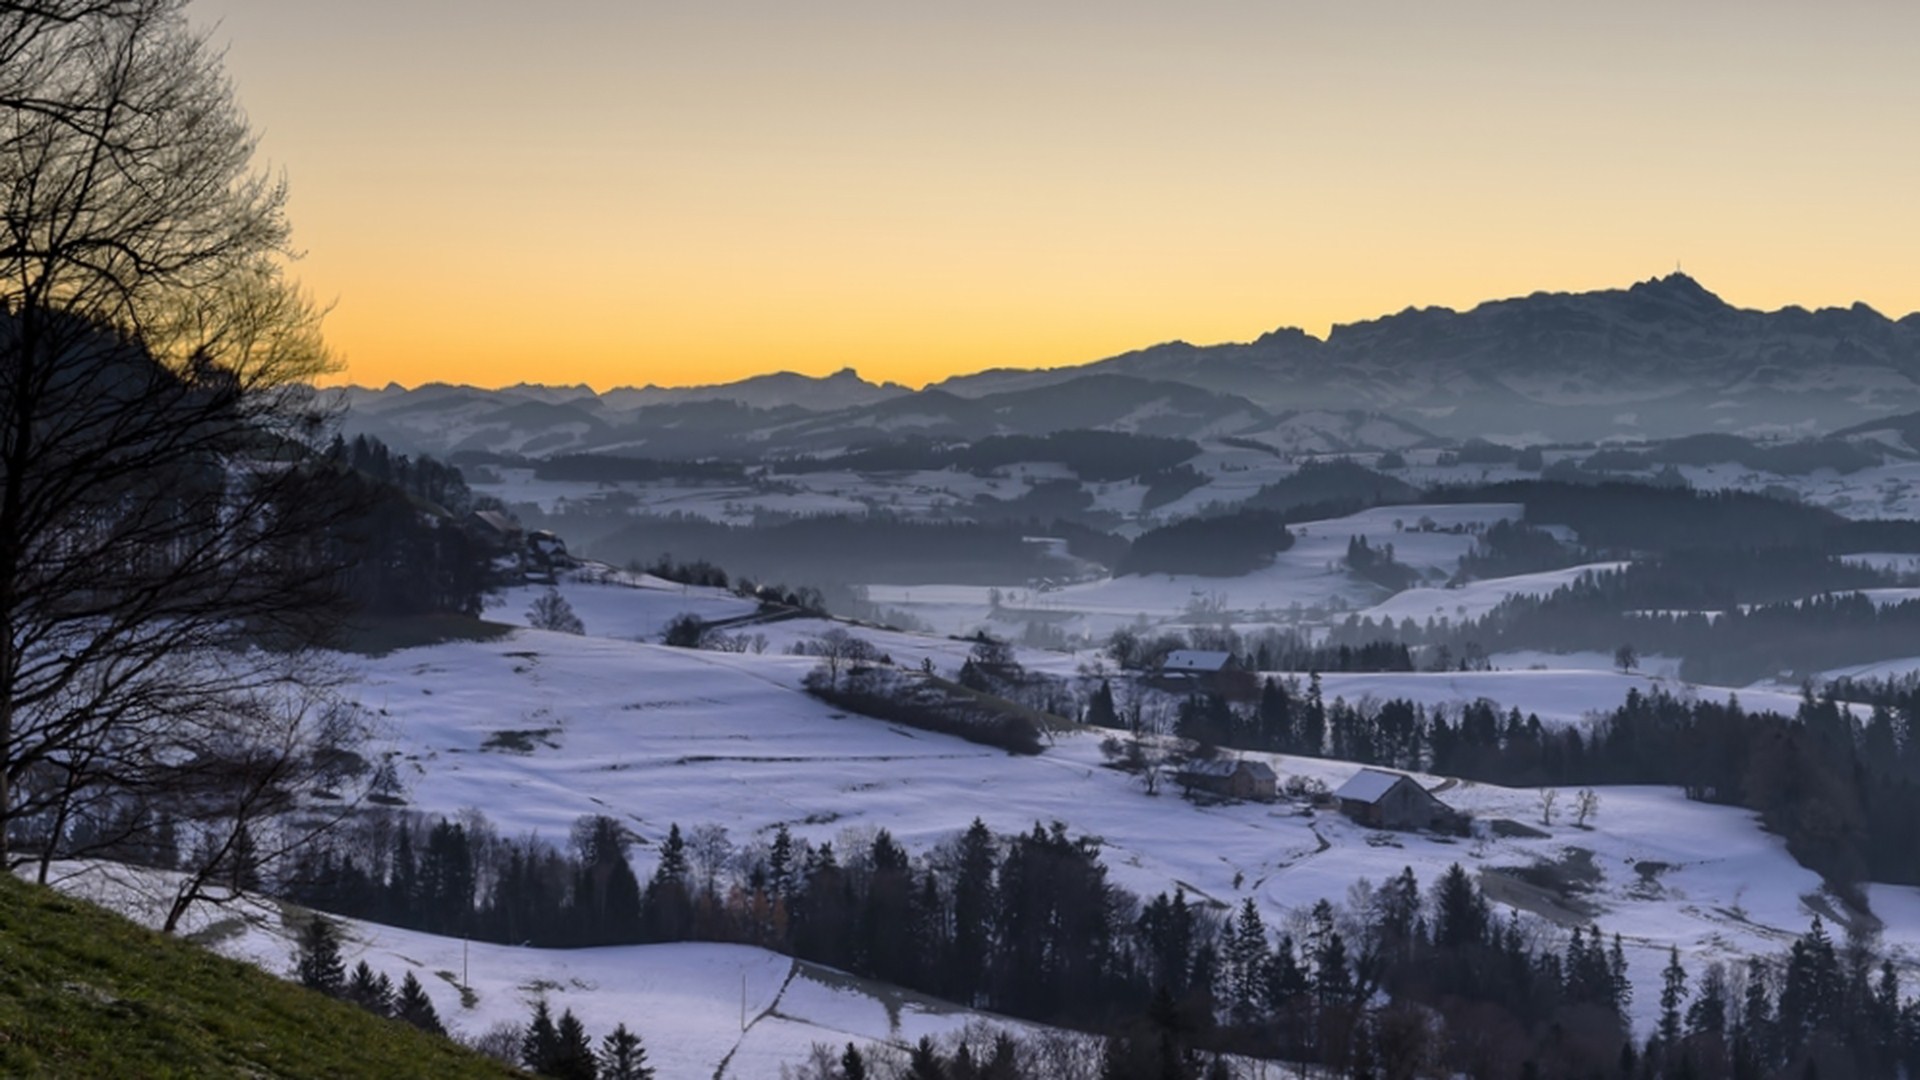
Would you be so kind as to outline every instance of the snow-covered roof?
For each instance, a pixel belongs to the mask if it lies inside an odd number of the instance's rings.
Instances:
[[[1277,777],[1271,767],[1262,762],[1238,760],[1215,760],[1189,763],[1180,770],[1183,774],[1223,778],[1230,777],[1243,766],[1254,776],[1261,779],[1276,779]]]
[[[1406,778],[1403,774],[1368,768],[1364,768],[1351,777],[1334,792],[1335,797],[1344,800],[1352,800],[1370,804],[1378,801],[1399,781]]]
[[[499,511],[491,510],[479,510],[473,512],[473,517],[499,533],[508,534],[519,532],[521,527],[509,516]]]
[[[1231,659],[1231,654],[1223,651],[1175,650],[1167,654],[1162,664],[1162,670],[1170,672],[1218,672],[1224,670]]]

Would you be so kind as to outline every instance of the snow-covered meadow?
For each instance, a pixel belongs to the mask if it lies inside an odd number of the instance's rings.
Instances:
[[[501,831],[561,838],[579,815],[611,813],[643,839],[635,861],[643,877],[669,825],[721,824],[738,846],[765,842],[780,823],[813,840],[857,841],[884,827],[911,850],[924,852],[952,838],[976,816],[1003,834],[1058,820],[1074,833],[1096,836],[1115,883],[1144,896],[1175,888],[1222,908],[1252,896],[1271,922],[1284,924],[1321,898],[1341,899],[1361,877],[1379,883],[1408,865],[1427,883],[1456,861],[1481,874],[1492,896],[1520,907],[1543,933],[1589,918],[1625,935],[1636,981],[1638,1022],[1650,1020],[1658,965],[1671,945],[1702,961],[1777,950],[1817,913],[1832,915],[1819,885],[1748,812],[1687,801],[1677,789],[1603,788],[1598,812],[1585,828],[1572,824],[1567,791],[1553,825],[1542,824],[1540,792],[1469,783],[1450,785],[1440,796],[1482,820],[1511,819],[1546,836],[1453,838],[1372,831],[1300,803],[1197,806],[1169,792],[1150,797],[1134,778],[1106,767],[1095,733],[1062,733],[1040,757],[1016,757],[965,742],[840,712],[803,694],[798,684],[814,661],[793,656],[703,652],[522,629],[495,641],[446,643],[362,660],[361,700],[380,711],[403,760],[412,805],[431,814],[480,809]],[[1328,696],[1402,696],[1446,704],[1482,697],[1565,724],[1616,705],[1630,686],[1717,696],[1730,691],[1589,667],[1583,669],[1325,677]],[[1919,893],[1880,887],[1885,944],[1903,958],[1920,956]],[[1335,788],[1358,767],[1334,761],[1251,755],[1269,761],[1283,777],[1300,774]],[[1510,872],[1543,866],[1565,869],[1567,895],[1542,894]],[[1793,706],[1790,693],[1763,701],[1743,689],[1744,704]]]

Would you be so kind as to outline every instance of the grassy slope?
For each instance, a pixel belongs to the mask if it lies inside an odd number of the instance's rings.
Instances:
[[[184,942],[154,934],[112,913],[0,875],[0,1075],[78,1077],[344,1077],[504,1077],[521,1075],[443,1039],[371,1015]]]

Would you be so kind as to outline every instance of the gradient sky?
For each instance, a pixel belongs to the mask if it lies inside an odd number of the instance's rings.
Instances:
[[[1449,0],[999,2],[724,0],[194,0],[197,18],[214,28],[270,164],[289,173],[301,279],[334,309],[327,326],[353,382],[704,384],[777,369],[823,374],[842,367],[913,384],[986,367],[1073,364],[1163,340],[1246,340],[1282,324],[1314,331],[1415,305],[1458,306],[1531,291],[1610,287],[1684,268],[1731,302],[1754,307],[1867,303],[1896,316],[1920,307],[1920,3],[1885,2]]]

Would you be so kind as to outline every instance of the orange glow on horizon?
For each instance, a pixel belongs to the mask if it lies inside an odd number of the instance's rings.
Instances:
[[[1895,318],[1920,308],[1920,213],[1912,198],[1920,72],[1903,50],[1920,32],[1920,6],[1849,2],[1825,9],[1765,0],[1735,10],[1631,0],[1603,7],[1545,6],[1514,0],[1359,0],[1347,5],[1258,5],[1200,0],[1177,11],[1141,0],[1032,6],[991,0],[959,10],[842,0],[797,8],[761,0],[682,6],[583,1],[552,13],[494,0],[460,5],[458,27],[443,5],[196,0],[196,13],[216,31],[269,163],[289,173],[301,281],[332,308],[327,334],[352,383],[691,385],[786,370],[821,376],[843,368],[915,386],[983,368],[1077,364],[1167,340],[1244,341],[1283,325],[1314,332],[1413,306],[1463,307],[1525,293],[1622,287],[1670,271],[1675,261],[1731,304],[1759,309],[1867,303]]]

